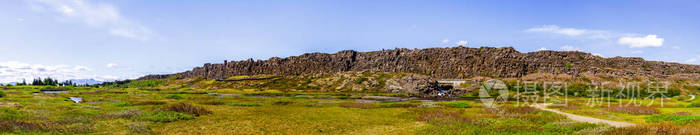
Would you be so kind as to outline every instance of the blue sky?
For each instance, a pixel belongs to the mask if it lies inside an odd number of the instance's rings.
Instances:
[[[224,60],[265,59],[275,56],[282,57],[297,55],[307,52],[323,52],[330,53],[349,49],[364,51],[398,48],[417,48],[465,46],[470,47],[490,46],[497,47],[511,46],[522,52],[530,52],[543,49],[552,50],[579,50],[606,57],[623,56],[692,64],[700,64],[700,13],[700,1],[625,1],[587,1],[547,0],[529,1],[524,0],[440,1],[389,0],[383,1],[342,1],[338,0],[300,1],[285,0],[275,1],[164,1],[122,0],[116,1],[90,0],[13,0],[0,2],[0,82],[12,82],[26,78],[51,76],[59,79],[92,78],[103,80],[134,78],[145,74],[181,72],[206,63],[220,63]]]

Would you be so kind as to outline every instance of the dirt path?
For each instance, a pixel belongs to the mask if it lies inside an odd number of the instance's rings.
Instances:
[[[693,94],[689,95],[692,97],[686,101],[693,101],[695,99],[695,95],[691,95]]]
[[[563,115],[572,120],[580,122],[597,123],[602,123],[607,124],[614,127],[625,127],[637,125],[633,123],[606,120],[590,117],[577,115],[563,112],[554,109],[550,109],[546,108],[546,107],[551,104],[536,104],[532,107],[542,110],[549,111],[559,114]]]

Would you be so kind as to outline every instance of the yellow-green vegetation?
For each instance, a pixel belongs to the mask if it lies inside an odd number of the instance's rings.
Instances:
[[[557,114],[528,107],[516,107],[511,103],[499,108],[485,108],[477,101],[431,101],[419,100],[397,101],[384,100],[375,95],[398,96],[386,93],[301,92],[282,92],[274,90],[219,89],[211,90],[187,89],[162,89],[77,87],[58,93],[40,93],[44,87],[28,86],[3,87],[4,96],[0,98],[0,132],[10,134],[611,134],[637,132],[638,128],[660,129],[664,128],[690,130],[698,125],[699,108],[685,108],[692,103],[678,100],[667,103],[676,108],[654,106],[646,108],[659,112],[634,114],[636,108],[617,109],[602,107],[589,107],[585,105],[586,98],[574,98],[569,106],[551,107],[564,111],[611,120],[631,121],[642,124],[638,127],[615,128],[604,125],[576,122]],[[84,101],[75,103],[67,97],[81,97]],[[643,133],[663,133],[658,130],[643,130]],[[609,114],[623,119],[610,119]],[[248,96],[236,93],[256,93]],[[603,113],[595,114],[587,111],[597,111]],[[637,120],[625,120],[632,117]]]
[[[682,129],[700,126],[700,108],[687,108],[689,102],[670,99],[665,99],[662,106],[659,99],[655,99],[655,103],[648,99],[640,99],[636,100],[620,99],[614,102],[602,102],[601,104],[593,105],[590,104],[590,99],[584,98],[575,98],[569,102],[567,106],[555,106],[551,107],[562,111],[580,115],[593,117],[603,119],[618,121],[623,121],[641,124],[637,127],[652,126],[657,127],[661,126],[667,128]],[[647,133],[651,133],[656,131],[648,131]],[[628,129],[635,129],[631,127]]]

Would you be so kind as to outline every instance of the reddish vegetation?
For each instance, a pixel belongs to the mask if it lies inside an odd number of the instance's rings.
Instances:
[[[691,113],[687,112],[677,112],[673,114],[677,115],[691,115]]]
[[[377,106],[373,104],[367,103],[361,103],[349,102],[345,102],[347,103],[343,103],[339,104],[340,107],[349,108],[359,108],[363,109],[376,108]]]
[[[476,122],[471,120],[466,117],[462,116],[463,112],[462,110],[458,110],[454,111],[439,109],[435,109],[431,110],[428,110],[424,112],[421,113],[417,118],[417,120],[421,121],[430,122],[445,122],[449,121],[466,122],[474,124],[478,124]]]
[[[196,116],[204,115],[213,113],[211,111],[204,109],[206,108],[201,107],[186,103],[177,103],[167,107],[166,109],[171,111],[185,113],[192,114]]]
[[[641,125],[632,127],[620,128],[616,128],[610,131],[603,133],[605,135],[624,135],[622,134],[629,135],[687,135],[696,134],[700,133],[700,128],[689,126],[682,126],[669,123],[658,123],[660,124]]]
[[[0,131],[4,132],[8,131],[21,130],[31,130],[48,131],[54,129],[54,125],[50,123],[42,122],[29,122],[25,121],[7,120],[0,120]]]
[[[660,113],[660,111],[654,108],[649,107],[637,106],[612,106],[605,108],[605,109],[612,112],[624,113],[633,114],[644,114],[642,115],[656,114]]]

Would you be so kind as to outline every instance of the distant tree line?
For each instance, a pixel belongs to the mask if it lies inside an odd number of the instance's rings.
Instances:
[[[34,86],[74,86],[72,87],[79,86],[75,83],[71,81],[73,80],[66,80],[62,82],[60,82],[56,79],[55,79],[48,77],[43,79],[41,78],[37,78],[33,79],[31,83],[27,83],[27,82],[28,81],[24,80],[20,83],[16,83],[15,86],[25,86],[29,85]],[[10,84],[7,84],[7,86],[10,86]]]

